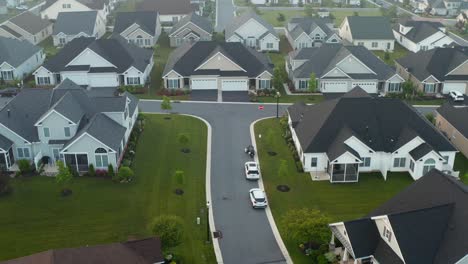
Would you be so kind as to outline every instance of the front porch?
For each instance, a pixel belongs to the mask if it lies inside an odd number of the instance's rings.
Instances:
[[[330,182],[333,183],[339,183],[358,182],[359,178],[359,163],[330,163],[328,169],[328,173],[330,176]]]

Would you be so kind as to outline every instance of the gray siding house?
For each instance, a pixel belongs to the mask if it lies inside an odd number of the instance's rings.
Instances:
[[[22,159],[30,161],[37,167],[41,161],[47,160],[45,171],[52,173],[56,172],[56,161],[61,160],[78,171],[87,171],[90,164],[93,164],[96,169],[107,169],[108,164],[112,164],[115,168],[119,166],[129,136],[136,121],[138,113],[138,99],[131,95],[126,93],[122,96],[114,97],[92,97],[81,87],[67,79],[54,89],[25,89],[20,93],[0,111],[0,165],[3,170],[14,171],[18,169],[17,161]]]
[[[286,29],[286,36],[290,44],[293,49],[298,49],[310,47],[314,47],[319,46],[324,43],[340,43],[342,39],[338,36],[338,32],[334,28],[332,19],[326,18],[316,18],[303,17],[299,18],[292,18],[289,22]]]
[[[22,80],[36,69],[44,62],[45,56],[42,48],[35,46],[24,40],[18,40],[4,37],[0,37],[0,80],[7,81]]]
[[[208,41],[212,40],[213,27],[211,21],[194,13],[192,13],[184,17],[174,26],[169,34],[170,44],[171,47],[178,47],[185,43],[192,43],[198,41]]]
[[[53,24],[46,20],[42,19],[38,16],[28,11],[26,11],[12,18],[1,25],[0,26],[0,36],[22,40],[26,40],[35,45],[41,42],[51,35],[53,30]]]
[[[370,50],[394,51],[394,37],[389,19],[382,16],[347,16],[340,26],[339,33],[340,37],[356,46],[363,46]]]
[[[114,38],[123,38],[129,42],[141,47],[149,48],[153,47],[156,43],[161,33],[161,26],[159,18],[159,14],[155,11],[140,11],[138,12],[125,12],[117,13],[114,29],[112,36]]]
[[[55,23],[54,27],[53,36],[53,40],[54,46],[63,46],[75,38],[80,37],[93,37],[98,38],[102,37],[105,33],[106,29],[106,23],[104,19],[100,16],[99,16],[97,11],[82,11],[80,12],[63,12],[59,14]]]

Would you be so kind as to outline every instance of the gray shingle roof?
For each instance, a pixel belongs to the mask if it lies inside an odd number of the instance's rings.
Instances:
[[[129,67],[133,66],[139,70],[144,71],[149,63],[152,56],[153,51],[148,49],[141,48],[127,42],[120,38],[110,39],[104,39],[84,38],[80,37],[74,39],[70,42],[53,57],[44,63],[43,67],[53,72],[58,72],[65,69],[66,65],[84,50],[88,48],[92,50],[116,66],[115,71],[119,73],[126,71]],[[98,69],[89,69],[92,70],[100,70]],[[108,72],[110,69],[106,69]]]
[[[79,2],[85,5],[91,9],[96,10],[102,10],[104,7],[105,4],[106,6],[109,2],[109,0],[76,0]],[[41,10],[45,10],[46,9],[59,0],[47,0],[45,4],[41,7]]]
[[[6,62],[12,66],[17,67],[33,56],[41,50],[42,48],[33,45],[27,41],[22,41],[10,38],[0,37],[0,66],[4,62]]]
[[[412,27],[412,29],[404,35],[407,38],[416,43],[418,43],[437,33],[438,32],[443,32],[438,28],[442,28],[444,27],[441,23],[437,22],[423,21],[415,21],[411,20],[407,21],[404,21],[400,23],[406,27]],[[395,29],[395,31],[399,32],[399,25],[397,25]]]
[[[233,18],[230,24],[226,26],[225,31],[225,38],[227,39],[234,35],[236,30],[243,25],[248,21],[251,19],[255,20],[267,29],[267,31],[274,35],[274,36],[278,37],[278,33],[274,30],[273,26],[270,24],[265,20],[259,16],[252,10],[248,10],[239,16]]]
[[[67,35],[74,35],[78,34],[82,32],[87,34],[89,36],[93,36],[96,23],[97,15],[97,11],[83,11],[79,12],[63,12],[59,13],[56,21],[54,27],[53,35],[56,35],[61,32]]]
[[[154,36],[156,32],[156,26],[158,14],[156,11],[139,11],[135,12],[121,12],[117,13],[116,20],[115,18],[114,34],[119,34],[126,30],[129,27],[134,24],[138,24],[142,30],[151,35]]]
[[[0,135],[0,148],[5,151],[8,151],[11,147],[13,144],[13,142],[7,138],[2,135]]]
[[[308,153],[323,153],[332,148],[336,138],[342,134],[342,130],[348,130],[347,135],[353,135],[375,151],[382,151],[390,153],[398,150],[399,138],[409,126],[413,131],[436,151],[455,151],[454,147],[439,131],[411,106],[398,99],[363,97],[343,97],[314,105],[295,104],[288,108],[296,134],[303,150]]]
[[[455,47],[453,48],[437,48],[427,51],[420,51],[416,53],[408,53],[407,56],[397,59],[396,62],[406,69],[419,80],[422,81],[432,75],[440,81],[448,80],[452,78],[468,81],[468,73],[463,75],[456,76],[447,74],[467,60],[468,60],[468,49],[463,47]]]
[[[187,14],[197,10],[196,6],[191,4],[191,0],[143,0],[137,4],[136,10],[141,11],[157,11],[160,15],[180,14],[178,15]]]
[[[468,138],[468,107],[462,107],[456,108],[449,103],[447,102],[440,107],[436,110],[438,114],[439,114],[443,117],[462,134],[463,134],[465,138]]]
[[[175,32],[185,25],[190,22],[194,24],[203,30],[211,34],[213,31],[213,27],[211,21],[210,21],[206,18],[198,15],[194,13],[192,13],[188,15],[183,17],[177,24],[172,27],[171,33]]]
[[[192,45],[185,45],[175,50],[170,56],[163,73],[164,75],[173,70],[184,76],[189,76],[195,73],[195,70],[199,66],[214,55],[219,52],[243,68],[247,72],[237,72],[233,73],[233,76],[245,74],[250,77],[255,77],[265,71],[272,73],[272,66],[271,62],[267,56],[243,45],[241,43],[233,42],[218,43],[214,41],[200,41],[202,42],[197,42]],[[196,73],[207,74],[213,74],[213,70],[211,73],[198,71]],[[215,70],[214,74],[221,74],[219,71]]]
[[[23,29],[31,34],[36,34],[41,31],[50,26],[52,24],[47,20],[41,18],[41,17],[34,14],[28,11],[26,11],[10,19],[9,21],[14,24]]]
[[[395,69],[386,64],[363,46],[347,46],[340,44],[325,44],[320,47],[308,48],[304,48],[293,55],[293,59],[308,60],[302,65],[293,71],[293,76],[296,78],[309,78],[311,73],[314,72],[319,77],[327,73],[334,68],[336,64],[348,56],[352,55],[362,62],[378,75],[366,76],[354,76],[357,78],[368,78],[373,79],[386,80],[396,74]]]
[[[5,25],[0,25],[1,30],[2,29],[13,36],[17,38],[21,38],[22,37],[21,34],[20,34],[11,28],[4,24]]]
[[[288,29],[291,25],[292,30],[288,32],[294,40],[302,34],[302,33],[306,33],[308,35],[318,27],[329,37],[335,33],[333,31],[327,24],[331,23],[331,20],[327,18],[318,18],[302,17],[300,18],[292,18],[288,24]]]
[[[364,39],[373,40],[373,39],[380,40],[393,40],[394,38],[390,22],[387,17],[379,16],[349,16],[345,19],[347,19],[349,24],[349,28],[351,32],[352,38],[356,40],[361,39],[366,40]]]

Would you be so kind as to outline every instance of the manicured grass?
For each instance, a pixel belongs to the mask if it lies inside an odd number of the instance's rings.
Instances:
[[[267,10],[261,10],[261,14],[260,16],[265,19],[268,23],[272,24],[275,27],[282,27],[286,25],[291,18],[296,17],[300,17],[305,16],[305,14],[303,10],[271,10],[265,11]],[[280,13],[284,15],[285,19],[284,21],[278,21],[278,17]]]
[[[52,36],[51,36],[39,43],[39,46],[43,48],[46,55],[48,59],[51,57],[52,57],[58,53],[59,49],[53,45],[53,41]]]
[[[394,66],[395,64],[395,60],[400,58],[406,56],[409,51],[407,50],[396,42],[395,43],[395,47],[393,52],[389,52],[389,58],[387,59],[385,59],[385,52],[383,51],[373,51],[374,54],[386,63],[391,66]]]
[[[13,179],[13,195],[0,198],[0,260],[17,257],[52,248],[72,247],[124,241],[130,238],[141,238],[150,236],[149,224],[155,216],[163,214],[176,214],[185,220],[185,233],[182,245],[170,251],[183,258],[183,263],[215,263],[214,255],[211,244],[205,244],[206,230],[206,215],[201,210],[205,205],[205,172],[207,127],[200,121],[191,117],[171,115],[172,120],[165,120],[163,115],[152,115],[147,117],[145,129],[138,144],[134,166],[135,178],[134,182],[129,184],[117,184],[107,179],[82,177],[74,179],[71,188],[74,194],[65,198],[59,197],[59,189],[53,178],[39,177]],[[177,138],[178,133],[189,133],[191,154],[182,154]],[[185,171],[184,183],[180,185],[173,177],[175,169]],[[174,188],[182,188],[185,192],[183,196],[174,195]],[[196,225],[196,217],[201,217],[202,225]]]
[[[262,134],[261,140],[256,137],[262,175],[272,212],[280,232],[283,232],[281,221],[281,216],[289,210],[307,207],[318,209],[329,216],[332,221],[342,221],[355,219],[364,216],[413,182],[408,174],[398,173],[389,173],[388,180],[384,181],[381,175],[376,173],[368,174],[360,174],[358,183],[348,184],[332,184],[327,181],[313,182],[309,173],[298,173],[290,151],[285,143],[279,123],[277,119],[267,119],[256,123],[255,128],[256,135]],[[294,263],[311,263],[311,259],[300,253],[297,242],[284,240]],[[286,160],[290,174],[284,178],[278,175],[280,160]],[[288,192],[280,192],[276,190],[276,185],[286,184],[292,189]],[[269,156],[266,151],[277,151],[277,156]]]
[[[336,27],[339,27],[346,16],[352,16],[356,13],[353,11],[332,11],[331,13],[335,18],[334,22]],[[376,11],[362,11],[356,12],[360,15],[358,16],[382,16],[382,13],[378,10],[374,10]]]
[[[454,166],[454,171],[459,171],[460,173],[460,179],[466,184],[468,184],[468,159],[460,152],[461,153],[457,153]]]

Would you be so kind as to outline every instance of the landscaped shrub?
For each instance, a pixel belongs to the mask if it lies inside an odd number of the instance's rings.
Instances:
[[[98,169],[95,171],[95,175],[98,177],[106,177],[107,175],[107,171],[103,169]]]
[[[118,181],[121,182],[130,182],[134,177],[134,173],[129,167],[123,166],[119,168],[118,175]]]
[[[122,160],[122,161],[121,165],[126,167],[130,167],[132,165],[132,161],[129,159],[126,159]]]
[[[107,175],[108,177],[113,178],[114,178],[115,172],[114,173],[114,168],[112,164],[109,164],[108,166]]]
[[[11,193],[12,192],[12,188],[10,184],[10,179],[8,176],[4,175],[0,175],[0,197],[3,196],[5,196]]]
[[[180,217],[172,215],[163,215],[156,217],[153,221],[150,226],[152,234],[160,238],[162,243],[163,248],[165,249],[174,247],[178,245],[182,242],[184,230],[183,231],[184,224],[183,226],[183,221]]]
[[[303,168],[302,163],[301,161],[297,161],[295,162],[297,170],[297,171],[301,173],[304,172]]]
[[[90,164],[88,170],[88,176],[93,177],[97,176],[96,175],[96,171],[93,164]]]
[[[32,171],[32,167],[29,160],[22,159],[18,161],[18,165],[20,173],[24,175],[25,174],[30,173]]]

